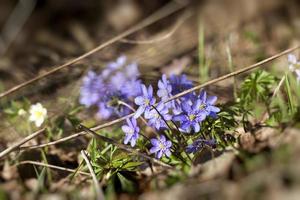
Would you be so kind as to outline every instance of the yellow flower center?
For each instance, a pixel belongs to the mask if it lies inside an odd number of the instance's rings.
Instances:
[[[197,117],[193,114],[192,114],[188,116],[190,121],[192,121]]]
[[[199,107],[200,110],[201,108],[201,110],[205,108],[207,106],[205,104],[201,104]]]
[[[35,111],[34,116],[35,114],[36,118],[43,118],[43,112],[41,111]]]
[[[149,105],[150,104],[150,100],[149,99],[145,99],[145,105]]]
[[[160,143],[159,146],[160,149],[164,149],[165,148],[164,144]]]

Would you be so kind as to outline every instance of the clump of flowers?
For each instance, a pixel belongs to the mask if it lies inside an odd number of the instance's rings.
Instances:
[[[107,64],[104,70],[99,74],[94,71],[89,71],[83,79],[83,83],[81,87],[79,101],[81,104],[87,107],[95,106],[98,107],[98,115],[102,117],[103,119],[107,119],[113,116],[123,116],[129,113],[130,109],[119,102],[124,102],[133,106],[132,99],[142,93],[141,80],[138,79],[139,73],[138,67],[136,63],[127,63],[127,60],[125,56],[120,56],[115,62],[111,62]]]
[[[215,147],[216,143],[216,139],[199,139],[199,136],[202,124],[207,118],[216,119],[220,110],[215,104],[217,100],[217,96],[208,96],[206,91],[202,90],[198,93],[195,92],[187,94],[179,98],[169,101],[173,96],[193,87],[193,82],[188,79],[186,75],[172,75],[168,78],[164,73],[156,86],[152,85],[147,86],[138,79],[139,73],[136,63],[127,64],[126,57],[121,56],[114,62],[108,63],[105,69],[100,74],[90,71],[83,79],[83,84],[81,88],[80,103],[88,107],[95,105],[99,108],[99,114],[103,118],[108,118],[115,115],[122,116],[129,113],[130,109],[136,109],[134,116],[126,120],[126,124],[122,126],[124,137],[123,143],[135,147],[140,134],[141,129],[138,125],[139,118],[143,118],[147,125],[156,130],[152,133],[158,134],[156,138],[149,139],[145,136],[141,140],[146,146],[149,145],[149,152],[155,155],[158,160],[164,157],[170,157],[173,150],[179,151],[173,155],[180,155],[180,150],[188,154],[195,153],[205,146]],[[119,104],[120,101],[124,103]]]

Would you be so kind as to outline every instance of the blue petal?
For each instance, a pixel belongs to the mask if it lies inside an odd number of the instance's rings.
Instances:
[[[182,104],[182,108],[184,112],[189,113],[192,111],[191,107],[187,102],[183,102]]]
[[[186,121],[187,116],[183,114],[179,114],[181,115],[177,115],[173,117],[173,120],[176,121]]]
[[[214,113],[220,112],[220,108],[219,108],[215,106],[209,106],[209,110],[212,112],[216,112]]]
[[[132,138],[131,141],[131,147],[134,147],[136,144],[136,140]]]
[[[143,83],[142,86],[142,91],[144,96],[148,96],[147,89],[145,85]]]
[[[137,110],[134,116],[134,118],[136,118],[140,117],[143,113],[145,109],[143,106],[140,106]]]
[[[131,139],[132,135],[126,134],[124,141],[124,144],[128,144],[129,140]]]
[[[144,99],[146,99],[142,96],[139,96],[135,98],[134,101],[136,105],[143,105],[144,103]]]
[[[207,95],[205,90],[201,90],[199,97],[201,100],[205,102],[207,98]]]
[[[131,129],[128,125],[124,125],[121,127],[124,133],[129,133]]]
[[[131,118],[132,126],[135,127],[137,126],[137,122],[135,118]]]
[[[157,153],[155,152],[160,151],[160,148],[156,146],[153,146],[150,150],[151,155],[153,153]]]
[[[191,123],[187,121],[186,121],[182,123],[181,128],[185,130],[189,128],[191,125]]]
[[[211,105],[212,105],[217,101],[217,97],[215,96],[209,96],[207,99],[207,103]]]
[[[165,152],[166,156],[169,157],[171,156],[171,153],[169,149],[168,148]]]
[[[153,88],[151,84],[148,88],[148,96],[152,97],[153,95]]]
[[[195,132],[199,132],[200,130],[200,125],[198,123],[194,123],[193,126]]]
[[[161,88],[165,88],[163,83],[160,79],[158,82],[158,88],[163,89]]]
[[[157,158],[160,159],[162,157],[163,153],[161,150],[157,152]]]
[[[150,139],[151,144],[154,146],[159,146],[160,143],[159,140],[155,139]]]
[[[172,146],[172,142],[170,141],[166,141],[166,142],[165,144],[166,148],[170,148]]]
[[[166,140],[166,137],[163,135],[160,136],[160,140],[163,144]]]

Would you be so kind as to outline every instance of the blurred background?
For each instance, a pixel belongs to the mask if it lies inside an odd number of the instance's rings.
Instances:
[[[9,101],[27,98],[33,102],[37,101],[42,102],[49,108],[49,112],[54,115],[60,112],[66,105],[66,101],[59,101],[63,96],[71,102],[77,102],[82,76],[90,69],[101,70],[105,63],[115,59],[121,55],[126,55],[129,59],[138,62],[143,79],[150,82],[158,79],[162,73],[169,74],[173,73],[178,74],[185,73],[197,84],[232,71],[228,66],[228,54],[229,50],[235,70],[254,63],[275,54],[299,43],[300,29],[300,1],[296,0],[150,0],[115,0],[109,1],[89,0],[0,0],[0,91],[2,92],[14,86],[29,80],[50,70],[57,66],[77,57],[131,28],[144,23],[150,18],[153,23],[125,37],[84,59],[14,93],[9,96]],[[239,177],[245,175],[238,172],[236,177],[224,182],[216,180],[202,184],[197,182],[197,187],[210,188],[217,187],[228,197],[235,200],[234,195],[241,195],[237,188],[241,186],[245,192],[256,191],[256,185],[249,189],[246,181],[262,180],[265,175],[269,175],[266,170],[241,181]],[[20,132],[12,131],[12,125],[5,122],[0,122],[0,146],[2,150],[14,141],[24,137]],[[221,100],[233,99],[231,93],[233,79],[215,85],[212,91],[218,89]],[[199,78],[199,48],[203,48],[206,60],[210,60],[209,71],[209,77]],[[281,178],[281,167],[279,172],[274,169],[274,178],[265,180],[267,186],[261,189],[268,188],[272,183]],[[184,194],[193,196],[194,187],[187,188],[179,187],[180,194]],[[286,66],[286,59],[277,59],[277,66]],[[159,199],[159,194],[149,194],[145,199]],[[211,198],[215,197],[214,189],[207,190]],[[164,193],[168,199],[176,188]],[[276,196],[285,195],[286,189],[278,186],[282,191]],[[221,175],[230,178],[232,170]],[[279,68],[275,71],[285,71],[285,67]],[[269,197],[277,193],[274,188]],[[1,182],[5,183],[6,179],[2,175]],[[160,17],[166,13],[171,13],[164,17]],[[233,185],[232,180],[239,182]],[[299,196],[299,190],[294,193]],[[10,188],[4,184],[5,189]]]

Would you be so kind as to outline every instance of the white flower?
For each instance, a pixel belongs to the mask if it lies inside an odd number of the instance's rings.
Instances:
[[[37,127],[40,127],[44,121],[47,116],[47,109],[43,107],[41,103],[37,103],[33,105],[32,104],[29,110],[30,115],[29,120],[30,121],[34,122]]]
[[[18,110],[18,114],[19,116],[23,116],[27,113],[26,112],[25,110],[21,108],[21,109]]]

